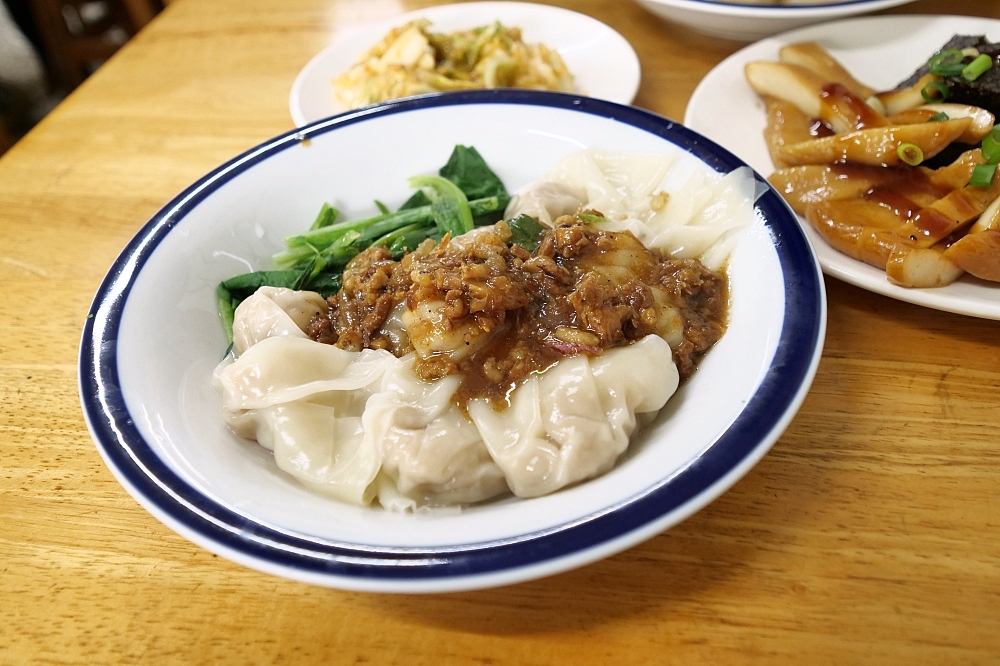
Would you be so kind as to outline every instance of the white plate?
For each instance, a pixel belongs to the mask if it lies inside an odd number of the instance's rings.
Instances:
[[[914,0],[857,0],[850,2],[838,2],[805,4],[797,6],[781,5],[752,5],[710,0],[636,0],[646,9],[668,20],[689,26],[699,32],[716,37],[747,42],[806,25],[872,12],[908,3]]]
[[[361,54],[373,46],[393,28],[420,18],[430,19],[433,31],[450,32],[472,28],[498,21],[507,26],[521,28],[523,41],[530,43],[542,43],[560,54],[574,78],[580,94],[625,104],[631,103],[637,93],[641,76],[639,60],[631,45],[618,33],[606,25],[586,15],[552,6],[517,2],[473,2],[432,7],[415,11],[339,33],[331,44],[310,60],[294,80],[289,101],[290,112],[297,127],[346,111],[336,99],[331,81],[354,65]]]
[[[781,46],[802,41],[817,41],[845,66],[857,79],[877,89],[889,89],[904,80],[955,34],[985,35],[993,41],[1000,40],[1000,20],[946,16],[884,16],[840,21],[789,32],[751,45],[732,55],[711,71],[697,87],[686,109],[685,124],[729,149],[760,173],[767,175],[775,171],[762,135],[767,120],[763,103],[746,82],[743,72],[747,63],[758,60],[777,60]],[[825,273],[865,289],[900,300],[940,310],[1000,320],[1000,285],[965,276],[949,286],[933,289],[907,289],[889,283],[883,271],[851,258],[831,248],[804,220],[800,220],[812,243]]]
[[[156,214],[123,251],[100,288],[85,327],[80,355],[80,390],[85,417],[102,456],[126,489],[155,516],[192,541],[249,567],[306,582],[352,589],[405,592],[447,591],[506,584],[563,571],[622,550],[683,520],[726,490],[762,457],[793,417],[808,389],[820,356],[825,328],[825,299],[819,266],[793,214],[774,191],[762,185],[753,225],[740,240],[731,259],[731,306],[728,332],[616,467],[604,476],[541,498],[490,502],[457,512],[401,514],[347,505],[310,493],[277,468],[270,453],[255,443],[238,438],[223,425],[220,398],[209,379],[226,346],[216,310],[215,289],[219,281],[249,270],[267,268],[283,237],[308,227],[322,202],[329,201],[349,217],[375,213],[374,198],[396,206],[408,197],[407,177],[439,168],[456,144],[474,145],[512,191],[541,175],[565,155],[585,147],[626,152],[674,152],[679,158],[678,174],[707,167],[725,174],[743,164],[728,152],[676,123],[642,110],[580,96],[522,91],[476,91],[412,98],[338,116],[266,142],[206,175]]]

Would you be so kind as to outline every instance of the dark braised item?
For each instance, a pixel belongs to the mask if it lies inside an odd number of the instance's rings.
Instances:
[[[992,43],[983,36],[954,35],[938,52],[954,49],[976,48],[980,54],[989,54],[994,64],[974,81],[968,81],[961,74],[942,77],[948,89],[949,95],[946,102],[971,105],[986,109],[996,117],[1000,117],[1000,51],[1000,43]],[[898,85],[900,89],[912,86],[923,76],[930,72],[930,67],[926,62],[910,77]]]
[[[671,346],[682,379],[690,375],[702,355],[720,338],[725,329],[727,293],[725,276],[707,270],[698,260],[669,260],[646,248],[632,233],[604,231],[567,215],[544,233],[534,253],[512,243],[510,226],[502,222],[458,238],[424,243],[397,263],[377,247],[363,252],[345,269],[343,290],[328,299],[329,311],[313,320],[307,332],[311,338],[347,349],[384,348],[399,356],[414,350],[417,354],[416,373],[429,380],[460,372],[464,378],[454,400],[463,407],[469,399],[486,398],[502,409],[510,390],[530,373],[542,371],[567,355],[597,355],[610,348],[631,343],[653,333],[662,336]]]

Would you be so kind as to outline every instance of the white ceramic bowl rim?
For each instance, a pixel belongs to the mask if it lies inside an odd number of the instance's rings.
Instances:
[[[853,0],[842,2],[797,6],[765,5],[748,5],[736,4],[719,0],[642,0],[648,4],[669,7],[686,8],[707,13],[740,17],[762,17],[787,18],[816,16],[831,19],[846,15],[852,15],[862,12],[870,12],[905,4],[913,0]]]
[[[486,577],[516,569],[535,568],[627,541],[667,528],[720,494],[765,453],[783,431],[804,398],[819,359],[825,327],[825,299],[822,278],[809,245],[791,211],[771,188],[756,201],[755,213],[765,224],[780,262],[785,288],[784,318],[773,361],[742,413],[716,441],[682,470],[650,487],[637,489],[630,499],[570,523],[508,539],[446,547],[386,547],[337,542],[262,525],[213,502],[187,483],[156,455],[134,424],[122,394],[118,374],[117,343],[122,314],[131,289],[148,258],[167,235],[200,202],[238,174],[300,142],[370,118],[440,106],[490,104],[532,105],[580,112],[625,123],[677,145],[723,174],[746,164],[711,141],[666,118],[636,108],[576,95],[530,91],[492,90],[429,95],[392,102],[346,113],[294,130],[251,149],[195,182],[157,213],[126,246],[98,290],[83,331],[79,365],[82,408],[101,455],[130,492],[162,520],[197,540],[260,569],[294,572],[299,579],[331,577],[356,581],[353,587],[364,588],[379,580],[414,586],[455,578]]]

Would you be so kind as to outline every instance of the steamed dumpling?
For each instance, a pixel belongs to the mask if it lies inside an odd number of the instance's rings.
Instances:
[[[266,338],[280,336],[307,338],[304,330],[312,317],[326,310],[326,302],[320,294],[309,291],[297,291],[285,288],[267,287],[260,287],[237,307],[234,314],[233,333],[234,352],[238,356],[257,343]]]
[[[749,168],[741,167],[725,175],[703,169],[694,170],[680,186],[669,192],[662,190],[664,180],[675,162],[670,155],[626,155],[584,150],[567,156],[540,180],[523,187],[525,205],[508,206],[505,218],[510,219],[515,213],[563,210],[568,197],[578,200],[577,208],[600,211],[608,220],[597,225],[609,231],[630,231],[648,248],[656,250],[673,259],[698,258],[711,270],[720,270],[736,242],[738,230],[748,227],[753,221],[754,203],[763,189]]]
[[[468,410],[493,458],[502,470],[513,493],[521,497],[537,497],[608,471],[626,449],[637,422],[637,414],[654,413],[662,407],[677,388],[678,376],[669,345],[659,337],[650,335],[630,346],[615,348],[595,358],[577,356],[565,359],[540,376],[534,376],[513,391],[510,407],[504,412],[494,411],[487,401],[470,401]]]
[[[576,194],[586,208],[599,211],[610,219],[629,217],[645,220],[654,213],[654,196],[676,160],[671,154],[628,154],[610,153],[593,150],[585,150],[571,154],[559,162],[542,180],[555,183]]]
[[[383,473],[394,482],[395,490],[413,505],[465,504],[484,500],[508,491],[503,474],[490,455],[477,428],[451,400],[460,382],[460,377],[454,375],[433,381],[422,380],[414,373],[414,359],[411,354],[389,367],[383,376],[380,391],[369,399],[363,417],[365,434],[381,452]],[[379,497],[384,506],[398,500],[380,492]]]
[[[585,192],[572,189],[563,184],[543,180],[530,183],[516,193],[511,199],[504,213],[504,219],[513,219],[523,214],[534,218],[547,227],[552,227],[554,220],[563,215],[574,215],[584,203]]]
[[[273,452],[276,465],[311,489],[350,503],[368,505],[375,495],[371,485],[381,466],[381,453],[362,428],[362,415],[369,397],[379,388],[381,379],[388,366],[400,362],[387,352],[378,350],[351,352],[300,337],[279,336],[264,339],[217,373],[223,397],[223,413],[227,424],[240,436],[255,440]]]

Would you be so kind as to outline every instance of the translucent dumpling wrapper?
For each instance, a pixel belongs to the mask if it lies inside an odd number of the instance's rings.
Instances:
[[[303,338],[279,336],[264,339],[216,373],[223,397],[223,414],[228,425],[240,436],[254,440],[272,451],[278,467],[315,491],[355,504],[369,504],[374,495],[371,485],[381,466],[381,453],[363,430],[362,418],[368,398],[380,387],[380,381],[388,366],[400,363],[389,352],[373,350],[351,352]]]
[[[504,217],[508,219],[523,211],[544,222],[547,216],[553,220],[552,211],[566,211],[568,197],[579,199],[578,209],[599,211],[608,219],[599,227],[612,231],[630,231],[647,247],[674,259],[699,258],[711,271],[723,267],[738,239],[739,231],[752,224],[754,203],[764,190],[746,166],[725,175],[703,169],[694,169],[682,184],[668,192],[663,186],[675,165],[670,155],[618,154],[586,150],[568,155],[541,179],[522,188],[508,207]]]
[[[677,389],[678,377],[669,345],[658,336],[648,336],[633,345],[612,349],[597,357],[576,356],[564,359],[543,374],[532,377],[513,391],[509,408],[502,412],[495,411],[487,401],[470,401],[468,410],[493,458],[502,470],[513,493],[521,497],[537,497],[607,472],[626,449],[637,424],[637,415],[657,412]]]
[[[346,351],[332,345],[326,345],[304,338],[279,336],[265,339],[248,350],[238,359],[219,373],[225,409],[230,411],[262,408],[308,398],[316,394],[334,391],[346,392],[368,386],[380,379],[389,359],[395,360],[389,352],[380,350]]]
[[[552,227],[554,220],[563,215],[573,215],[584,205],[584,193],[570,188],[562,184],[549,181],[536,181],[526,186],[513,195],[504,213],[504,218],[510,220],[522,215],[529,215],[547,227]]]
[[[326,310],[326,302],[320,294],[309,291],[297,291],[289,289],[264,286],[259,288],[239,305],[234,312],[233,333],[233,343],[234,353],[238,356],[257,343],[269,337],[286,336],[304,338],[308,336],[303,332],[312,317]]]
[[[388,493],[379,490],[379,500],[385,506],[396,504],[396,508],[408,498],[410,507],[473,503],[487,499],[508,491],[503,473],[490,456],[479,430],[451,400],[461,380],[455,375],[432,381],[421,380],[413,371],[414,358],[411,354],[388,368],[382,379],[380,390],[369,399],[363,417],[365,434],[381,452],[383,474],[395,483]]]
[[[540,180],[557,184],[574,193],[583,203],[584,208],[596,210],[612,220],[628,217],[644,220],[653,215],[653,199],[674,163],[676,158],[669,154],[628,154],[610,153],[593,150],[584,150],[567,156]]]

